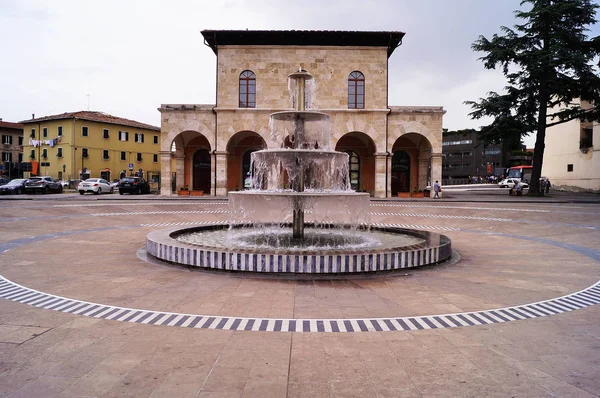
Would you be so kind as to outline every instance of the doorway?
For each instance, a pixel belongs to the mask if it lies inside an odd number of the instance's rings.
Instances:
[[[193,159],[193,190],[201,190],[208,194],[210,193],[211,185],[211,156],[209,150],[205,149],[200,149],[195,152]]]
[[[397,151],[393,153],[392,161],[391,186],[392,196],[396,196],[398,192],[410,192],[410,157],[408,153],[404,151]]]

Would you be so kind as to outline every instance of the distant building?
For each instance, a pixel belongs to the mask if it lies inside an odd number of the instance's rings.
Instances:
[[[503,150],[503,145],[486,145],[478,139],[477,131],[473,130],[463,130],[459,131],[444,132],[442,145],[443,151],[442,176],[444,184],[457,184],[466,183],[470,177],[481,177],[496,176],[500,177],[505,173],[507,155]]]
[[[551,127],[546,130],[544,157],[543,160],[542,175],[549,178],[554,188],[575,191],[587,191],[600,192],[600,127],[599,123],[583,122],[578,120],[573,120]],[[582,108],[591,107],[591,104],[583,103]]]
[[[139,122],[94,111],[80,111],[48,116],[21,121],[24,127],[23,149],[26,160],[32,164],[31,175],[47,175],[60,179],[84,179],[90,177],[100,177],[108,180],[117,179],[122,170],[126,170],[128,175],[141,168],[150,180],[154,174],[158,180],[159,169],[160,128]]]
[[[21,166],[23,155],[23,124],[10,122],[6,122],[0,119],[0,133],[2,141],[2,160],[0,174],[1,176],[10,178],[10,179],[22,177],[23,173]]]

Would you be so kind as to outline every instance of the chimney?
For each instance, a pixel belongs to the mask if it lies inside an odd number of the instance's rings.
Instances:
[[[32,113],[32,119],[35,119],[35,115],[36,114]]]

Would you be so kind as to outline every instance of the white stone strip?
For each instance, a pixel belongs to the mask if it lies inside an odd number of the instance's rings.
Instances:
[[[124,202],[114,203],[90,204],[74,204],[52,205],[52,207],[95,207],[118,206],[118,207],[133,206],[137,207],[144,206],[161,206],[168,205],[173,206],[192,205],[196,206],[201,205],[228,205],[228,199],[224,199],[221,201],[207,201],[201,200],[190,202],[180,201],[160,202],[150,201],[146,202],[142,201],[134,203],[122,203]]]
[[[481,217],[473,216],[464,216],[450,215],[438,214],[416,213],[392,213],[370,212],[371,215],[386,216],[416,217],[425,218],[431,218],[454,219],[463,219],[474,220],[491,221],[512,222],[512,219],[504,218]]]

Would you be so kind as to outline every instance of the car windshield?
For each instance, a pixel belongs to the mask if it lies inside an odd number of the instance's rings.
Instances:
[[[34,178],[30,178],[29,181],[35,181],[33,182],[37,181],[41,181],[43,179],[40,177],[32,177]]]
[[[98,182],[99,179],[95,178],[88,178],[88,179],[84,181],[86,182]]]
[[[139,180],[135,178],[134,178],[124,178],[120,181],[123,182],[135,182]]]
[[[6,185],[20,185],[27,180],[23,179],[16,179],[11,181]]]

